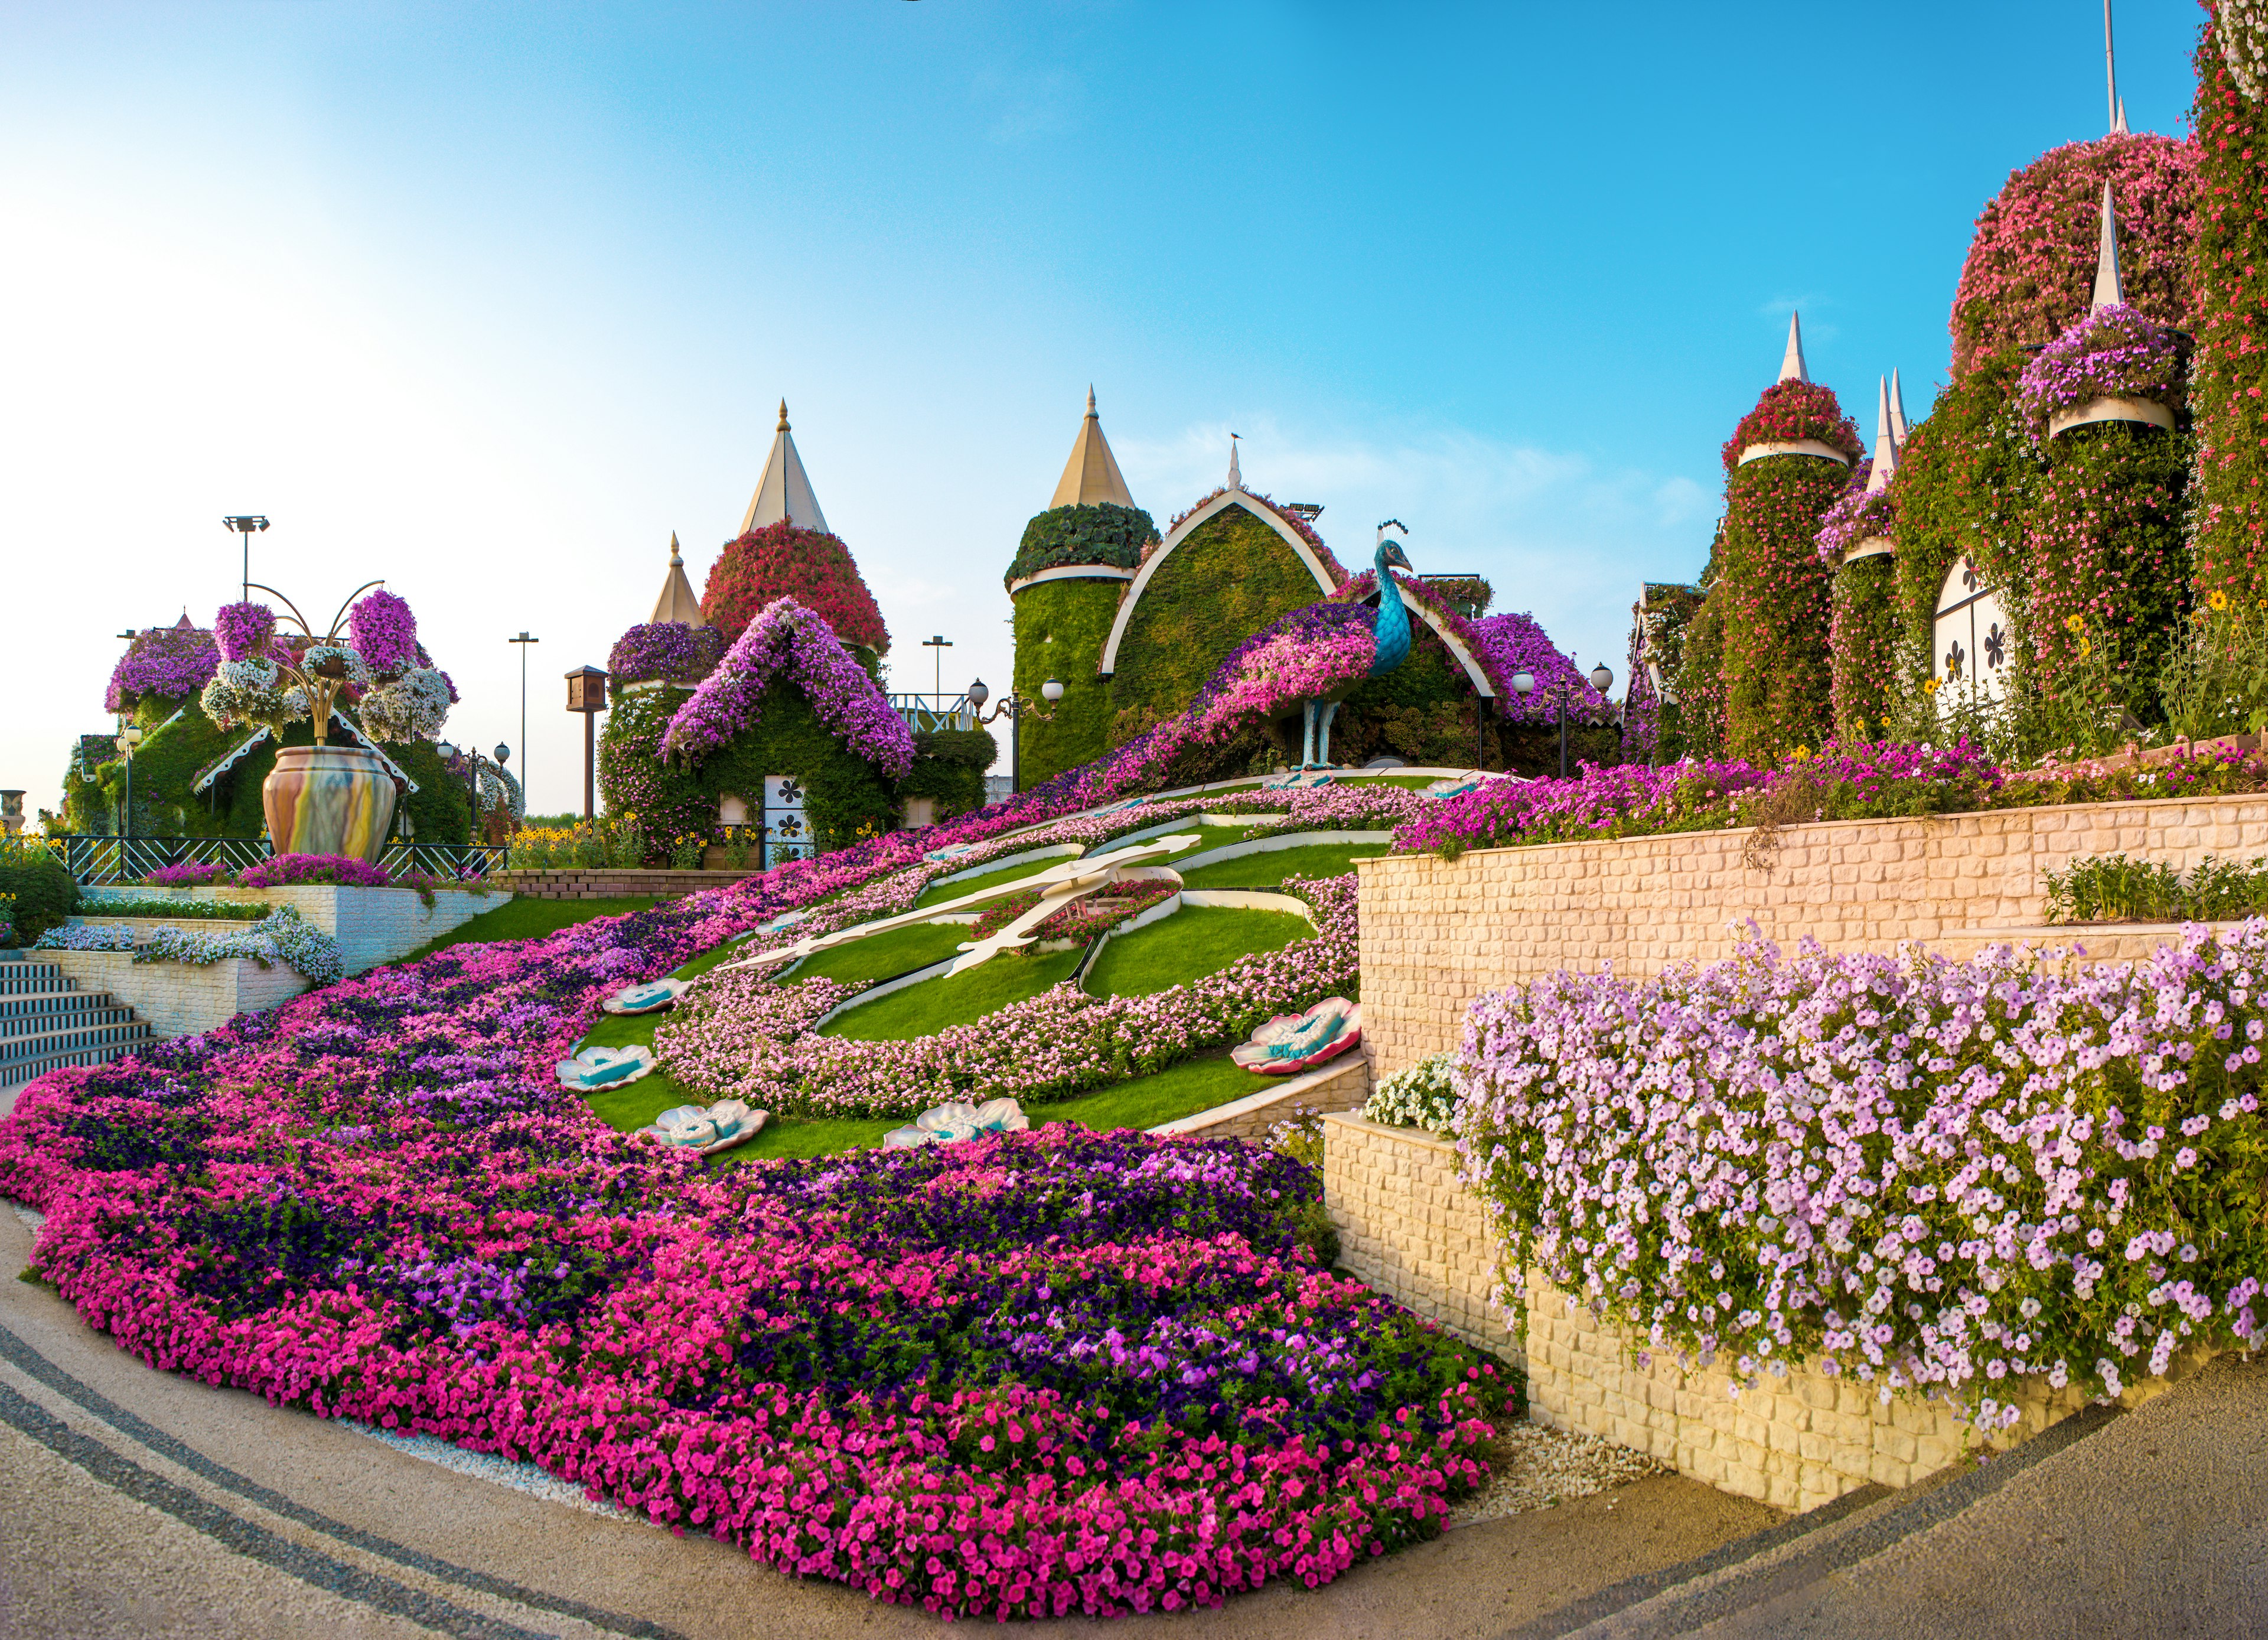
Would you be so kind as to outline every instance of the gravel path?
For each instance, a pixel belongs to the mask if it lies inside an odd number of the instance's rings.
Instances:
[[[1491,1477],[1481,1490],[1453,1508],[1449,1525],[1457,1528],[1594,1496],[1668,1470],[1651,1458],[1594,1435],[1551,1428],[1524,1421],[1512,1426],[1482,1454],[1491,1467]]]

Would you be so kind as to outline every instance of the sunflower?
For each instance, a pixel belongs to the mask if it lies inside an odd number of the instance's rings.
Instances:
[[[2083,633],[2085,630],[2085,622],[2080,615],[2074,613],[2067,617],[2065,624],[2067,630],[2073,633]]]
[[[1933,695],[1940,688],[1940,681],[1933,676],[1924,683],[1923,687],[1926,694]]]
[[[2216,589],[2210,594],[2208,600],[2209,606],[2215,611],[2226,610],[2228,607],[2229,601],[2225,591]]]

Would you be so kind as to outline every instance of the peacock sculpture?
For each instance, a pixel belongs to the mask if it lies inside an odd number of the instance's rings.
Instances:
[[[1410,614],[1391,570],[1412,568],[1399,540],[1388,537],[1388,529],[1407,532],[1399,521],[1390,520],[1380,525],[1373,561],[1379,599],[1375,609],[1358,605],[1360,617],[1368,619],[1375,653],[1366,676],[1374,677],[1391,672],[1403,664],[1411,650],[1412,634]],[[1322,695],[1303,700],[1302,771],[1329,767],[1329,728],[1342,700],[1364,680],[1359,677],[1348,679]]]

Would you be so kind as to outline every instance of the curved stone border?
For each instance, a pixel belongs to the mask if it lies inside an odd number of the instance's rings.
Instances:
[[[1162,1136],[1188,1135],[1259,1139],[1277,1122],[1289,1119],[1300,1105],[1329,1114],[1357,1109],[1369,1096],[1370,1080],[1367,1060],[1360,1050],[1351,1050],[1340,1058],[1249,1096],[1154,1127],[1147,1132]]]
[[[1334,831],[1294,832],[1247,839],[1203,851],[1174,862],[1174,869],[1183,874],[1202,867],[1255,854],[1301,846],[1374,843],[1391,847],[1394,835],[1391,831]]]

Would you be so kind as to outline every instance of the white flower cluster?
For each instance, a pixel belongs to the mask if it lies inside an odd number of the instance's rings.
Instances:
[[[449,687],[438,671],[429,668],[410,668],[396,678],[367,690],[361,698],[357,712],[362,727],[374,739],[384,742],[437,739],[450,707]]]
[[[201,703],[209,718],[224,729],[247,725],[268,727],[280,734],[285,725],[308,718],[311,711],[305,691],[298,687],[279,687],[280,672],[273,661],[255,658],[221,663],[202,693]]]
[[[2240,91],[2250,100],[2258,100],[2268,78],[2268,4],[2262,0],[2222,0],[2214,25],[2225,62]]]
[[[1385,1125],[1416,1127],[1437,1134],[1449,1134],[1455,1113],[1457,1095],[1451,1081],[1457,1060],[1454,1053],[1446,1052],[1432,1055],[1381,1082],[1370,1095],[1360,1113],[1367,1119]]]

